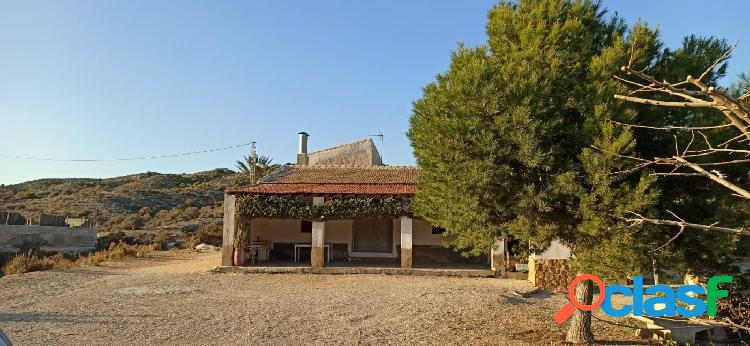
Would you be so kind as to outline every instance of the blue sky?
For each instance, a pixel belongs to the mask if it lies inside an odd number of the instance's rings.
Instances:
[[[295,161],[297,131],[309,131],[311,150],[356,140],[381,131],[384,135],[383,157],[387,164],[406,165],[415,163],[406,134],[411,103],[420,96],[422,86],[448,67],[450,52],[461,40],[472,46],[483,42],[486,13],[494,1],[168,1],[1,1],[0,9],[0,154],[52,158],[114,158],[179,153],[257,141],[259,151],[281,163]],[[609,0],[604,3],[632,23],[639,18],[660,27],[665,43],[675,48],[686,34],[714,35],[742,41],[731,62],[728,83],[741,71],[750,72],[750,27],[747,23],[750,2],[744,0],[698,1]],[[6,184],[46,177],[109,177],[147,171],[179,173],[229,167],[249,149],[237,149],[175,158],[141,161],[85,163],[34,161],[0,158],[0,183]]]

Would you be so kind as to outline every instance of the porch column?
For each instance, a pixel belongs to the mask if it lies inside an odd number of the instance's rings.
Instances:
[[[225,194],[223,205],[223,225],[222,248],[222,257],[221,266],[233,266],[233,243],[236,227],[235,203],[236,199],[235,195]]]
[[[412,246],[413,240],[412,219],[403,215],[400,219],[401,245],[401,268],[412,268]]]
[[[311,262],[311,268],[319,268],[323,267],[325,262],[324,257],[325,253],[324,249],[325,229],[325,222],[315,221],[312,223]],[[321,197],[313,197],[313,204],[315,205],[322,204],[325,198]]]
[[[497,274],[501,276],[505,276],[506,266],[506,248],[505,239],[503,238],[501,239],[496,239],[491,250],[491,269],[497,272]]]

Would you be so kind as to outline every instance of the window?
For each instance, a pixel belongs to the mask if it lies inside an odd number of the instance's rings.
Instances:
[[[303,233],[311,233],[312,231],[312,222],[307,220],[302,220],[300,224],[300,231]]]
[[[445,229],[441,227],[437,226],[433,226],[432,229],[432,234],[443,234],[445,231]]]

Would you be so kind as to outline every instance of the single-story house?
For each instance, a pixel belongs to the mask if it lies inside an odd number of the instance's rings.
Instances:
[[[399,263],[402,268],[438,264],[442,267],[449,267],[453,264],[464,266],[469,263],[492,269],[499,268],[505,260],[505,244],[501,241],[483,257],[465,258],[451,249],[441,246],[446,239],[443,230],[414,215],[411,210],[411,199],[418,190],[419,167],[409,166],[388,166],[383,164],[380,154],[371,139],[364,140],[310,153],[306,152],[308,135],[303,132],[299,134],[299,150],[296,164],[284,166],[253,185],[226,191],[224,206],[224,232],[222,266],[232,266],[237,234],[245,235],[244,247],[251,255],[248,262],[236,265],[263,265],[263,261],[295,263],[317,268],[338,262],[374,261]]]

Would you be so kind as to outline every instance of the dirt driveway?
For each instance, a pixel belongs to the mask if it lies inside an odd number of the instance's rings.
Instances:
[[[532,344],[556,344],[563,338],[564,329],[555,325],[550,316],[563,304],[563,297],[542,292],[528,298],[517,297],[511,292],[532,288],[526,282],[515,280],[373,275],[225,274],[209,272],[219,261],[219,253],[196,253],[175,251],[157,253],[147,258],[133,259],[98,267],[31,273],[0,278],[0,327],[16,345],[35,345],[186,344],[197,345],[220,344],[463,344],[525,345]],[[633,330],[597,323],[594,330],[598,338],[632,344]]]

